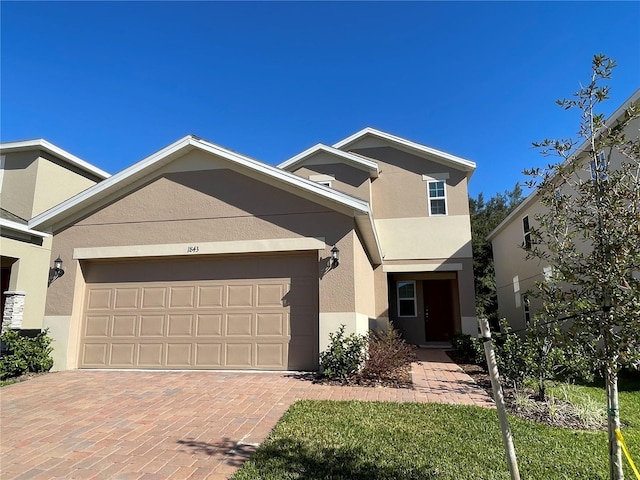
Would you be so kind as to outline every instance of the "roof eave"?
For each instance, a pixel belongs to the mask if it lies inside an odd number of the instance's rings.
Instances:
[[[457,169],[467,172],[468,179],[476,168],[475,162],[411,141],[370,127],[366,127],[358,132],[332,145],[333,148],[343,150],[352,144],[364,137],[370,135],[395,144],[409,150],[422,155],[426,154],[449,164]]]
[[[293,174],[242,155],[190,135],[183,138],[120,172],[73,197],[31,219],[28,224],[30,228],[45,227],[49,229],[67,217],[85,208],[95,201],[103,198],[149,173],[151,169],[155,169],[169,162],[175,155],[188,148],[198,148],[228,160],[252,171],[283,182],[293,188],[300,189],[329,201],[344,209],[352,210],[357,214],[365,214],[369,212],[369,206],[367,202],[323,186]]]
[[[46,238],[50,236],[50,234],[39,231],[32,229],[25,225],[19,223],[4,219],[0,219],[0,229],[6,229],[28,234],[42,238]]]
[[[377,178],[379,174],[379,168],[377,164],[374,160],[359,157],[349,152],[342,151],[326,145],[319,143],[281,163],[276,167],[283,170],[290,171],[297,166],[304,163],[307,158],[309,158],[319,152],[324,152],[336,156],[350,164],[358,168],[368,171],[371,178]]]
[[[44,139],[29,140],[12,142],[7,142],[0,144],[0,151],[26,151],[36,149],[45,151],[86,172],[103,179],[109,178],[111,175],[86,161],[56,146]]]

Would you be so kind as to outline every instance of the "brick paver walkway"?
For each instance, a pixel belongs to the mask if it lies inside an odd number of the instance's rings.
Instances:
[[[412,365],[415,390],[316,385],[293,374],[271,373],[107,371],[82,370],[58,372],[0,389],[0,475],[1,479],[70,479],[77,478],[110,479],[227,479],[265,438],[288,407],[297,399],[313,399],[460,403],[492,407],[492,400],[440,350],[419,350],[420,362]]]

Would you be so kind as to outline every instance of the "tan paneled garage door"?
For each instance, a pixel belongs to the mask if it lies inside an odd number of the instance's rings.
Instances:
[[[318,369],[318,279],[317,254],[290,254],[285,255],[247,255],[162,261],[98,262],[83,264],[87,284],[80,344],[80,368],[199,369],[230,369],[297,370]]]

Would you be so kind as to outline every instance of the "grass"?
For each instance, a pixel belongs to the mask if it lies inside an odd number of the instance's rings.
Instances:
[[[455,480],[466,478],[477,480],[492,480],[509,479],[496,412],[478,407],[434,404],[359,402],[302,401],[293,405],[253,456],[233,478],[237,480],[254,479],[418,479]],[[533,480],[608,479],[607,432],[575,431],[549,427],[510,417],[522,479]],[[624,436],[637,464],[640,460],[640,381],[623,383],[620,394],[623,420],[627,423]],[[569,398],[604,400],[604,393],[596,386],[555,386],[565,390]],[[634,478],[631,470],[625,465],[627,478]]]

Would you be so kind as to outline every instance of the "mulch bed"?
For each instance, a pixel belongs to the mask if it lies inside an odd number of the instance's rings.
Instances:
[[[313,383],[336,386],[351,386],[380,387],[410,389],[414,388],[411,376],[411,366],[409,365],[389,376],[382,378],[363,378],[357,375],[344,379],[330,379],[320,374],[314,373],[299,375],[296,377],[312,381]]]
[[[555,398],[550,409],[549,401],[540,401],[535,398],[533,389],[526,389],[520,395],[526,394],[528,398],[525,406],[518,403],[515,389],[507,385],[502,385],[504,401],[507,411],[515,416],[549,426],[578,430],[601,430],[607,428],[605,423],[594,425],[587,424],[577,413],[574,405],[569,402]],[[483,389],[494,399],[493,392],[489,374],[481,366],[467,362],[464,358],[456,356],[454,351],[447,351],[448,356]]]

